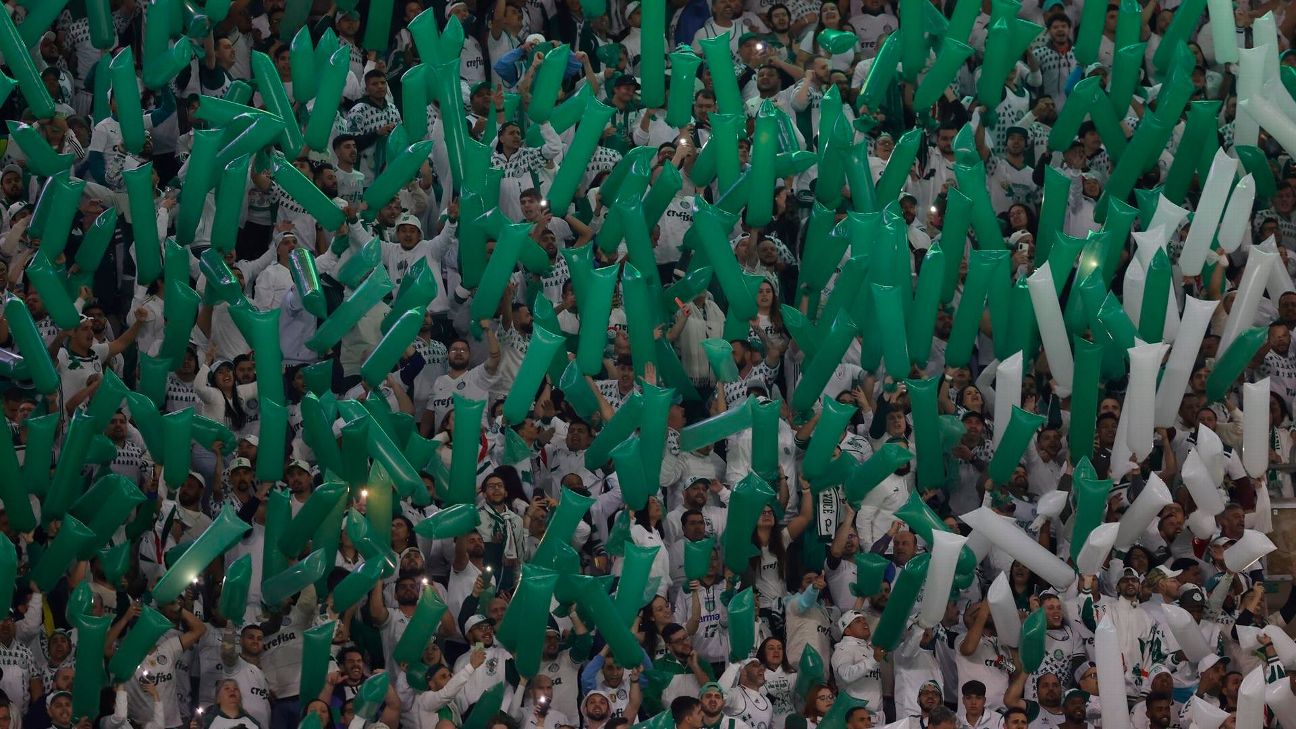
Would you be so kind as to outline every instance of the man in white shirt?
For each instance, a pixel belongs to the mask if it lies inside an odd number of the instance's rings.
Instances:
[[[298,239],[293,232],[283,232],[275,243],[276,259],[256,276],[252,302],[261,312],[278,308],[284,295],[294,287],[291,271],[290,253],[298,246]]]
[[[446,416],[452,411],[454,394],[473,400],[486,400],[499,370],[501,355],[500,345],[495,333],[493,321],[487,320],[481,322],[490,349],[486,361],[470,369],[471,349],[466,339],[456,339],[451,342],[447,352],[447,364],[449,371],[436,380],[421,419],[420,431],[426,437],[430,437],[440,429]]]

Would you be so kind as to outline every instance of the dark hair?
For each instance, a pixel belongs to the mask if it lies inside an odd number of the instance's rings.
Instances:
[[[382,78],[385,80],[386,77],[384,72],[376,69],[373,69],[364,74],[364,82],[367,83],[370,79],[375,78]]]
[[[805,702],[802,709],[801,714],[804,718],[817,720],[822,719],[823,713],[818,710],[816,706],[817,695],[822,691],[826,689],[831,691],[831,689],[827,684],[820,682],[814,682],[808,689],[805,694]]]
[[[768,668],[771,668],[768,664],[765,654],[766,648],[771,641],[778,641],[785,649],[781,664],[772,668],[782,668],[787,674],[796,671],[788,660],[786,648],[786,642],[776,636],[770,636],[761,642],[756,655],[759,661]]]
[[[1003,713],[1003,718],[1006,720],[1011,714],[1017,713],[1022,715],[1027,718],[1028,723],[1029,721],[1029,716],[1025,709],[1017,706],[1013,706],[1006,709]]]
[[[1155,701],[1163,701],[1173,703],[1174,700],[1172,695],[1167,693],[1153,691],[1146,698],[1145,703],[1149,705]]]
[[[930,713],[927,726],[930,727],[938,724],[951,723],[957,724],[957,717],[951,710],[944,706],[940,705],[933,709]]]
[[[682,696],[674,699],[670,705],[670,710],[673,720],[677,723],[686,717],[702,705],[697,698],[686,696]]]
[[[848,722],[856,715],[860,712],[869,712],[868,708],[864,706],[854,706],[846,712],[845,719]],[[928,724],[930,727],[930,720]]]

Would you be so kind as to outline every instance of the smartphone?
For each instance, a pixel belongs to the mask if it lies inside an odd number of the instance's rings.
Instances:
[[[484,643],[479,641],[473,644],[472,651],[479,651],[484,650]]]

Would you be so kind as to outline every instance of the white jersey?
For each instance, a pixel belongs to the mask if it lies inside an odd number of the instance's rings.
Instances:
[[[580,666],[572,660],[569,650],[563,650],[552,660],[542,658],[539,673],[547,676],[551,679],[553,695],[553,709],[569,717],[579,716],[579,676]]]
[[[184,650],[177,632],[172,631],[162,638],[141,664],[140,669],[148,674],[146,680],[154,685],[161,703],[166,726],[173,727],[183,724],[180,712],[177,675],[181,672],[178,665]],[[154,712],[153,699],[141,689],[139,681],[127,681],[128,701],[128,715],[132,723],[143,726],[151,720]]]
[[[269,693],[264,672],[260,668],[249,663],[240,657],[235,660],[234,664],[225,668],[224,677],[233,679],[238,683],[242,697],[243,710],[263,727],[270,727],[270,710]]]
[[[25,714],[29,695],[29,683],[36,669],[35,659],[32,651],[15,636],[10,646],[0,645],[0,670],[4,671],[0,677],[0,686],[13,702],[14,708],[18,710],[19,715]]]
[[[793,692],[796,674],[786,672],[780,667],[772,670],[766,668],[764,690],[773,707],[773,718],[772,725],[774,729],[783,729],[787,717],[798,711],[797,700]]]
[[[484,400],[488,398],[490,390],[494,385],[496,377],[488,373],[484,363],[467,371],[458,377],[447,374],[440,376],[433,385],[431,394],[427,402],[427,408],[433,412],[435,425],[440,425],[453,406],[453,396],[457,394],[471,400]]]
[[[304,632],[314,626],[317,603],[313,587],[308,587],[300,595],[296,604],[283,618],[277,631],[265,634],[262,668],[271,692],[279,698],[290,698],[299,694],[302,653],[302,640]]]
[[[708,586],[704,586],[699,589],[699,610],[697,631],[692,637],[692,642],[701,660],[712,662],[722,662],[727,660],[729,652],[728,619],[727,609],[721,600],[723,585],[719,583]],[[692,616],[693,606],[693,595],[685,590],[681,590],[675,601],[674,609],[676,621],[682,625],[687,623]]]
[[[497,643],[486,648],[486,660],[477,670],[473,671],[462,691],[456,698],[460,711],[464,712],[481,698],[483,694],[497,684],[505,681],[506,662],[513,660],[511,654]],[[468,664],[471,653],[465,653],[456,660],[453,670],[456,673]],[[511,701],[512,688],[505,682],[503,705],[509,705]]]
[[[761,691],[756,691],[740,685],[728,690],[725,695],[725,712],[728,716],[735,717],[753,729],[771,729],[773,725],[774,710],[771,700]]]
[[[960,652],[956,654],[956,663],[958,671],[958,685],[962,685],[972,680],[979,680],[986,686],[987,710],[999,710],[1003,708],[1003,697],[1009,682],[1009,674],[1012,669],[1012,661],[1000,648],[997,640],[983,635],[972,656],[965,656]]]

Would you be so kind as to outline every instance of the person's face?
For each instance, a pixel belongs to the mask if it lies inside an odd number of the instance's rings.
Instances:
[[[777,33],[782,33],[787,31],[790,27],[790,13],[784,8],[778,8],[770,12],[769,17],[769,23],[771,30]]]
[[[235,378],[238,384],[248,384],[255,381],[255,363],[251,360],[243,360],[235,367]]]
[[[1114,442],[1117,428],[1117,420],[1110,418],[1099,420],[1096,427],[1099,441],[1103,447],[1110,448]]]
[[[709,122],[709,115],[716,110],[716,103],[714,98],[697,95],[695,99],[693,107],[693,115],[699,125],[706,126]]]
[[[447,351],[447,362],[452,370],[461,370],[466,369],[469,364],[471,353],[467,342],[457,341],[451,345]]]
[[[1003,724],[1004,729],[1027,729],[1028,723],[1025,715],[1019,712],[1015,712],[1005,718]]]
[[[1061,699],[1061,694],[1062,688],[1059,680],[1055,674],[1047,673],[1040,676],[1037,685],[1037,694],[1041,705],[1048,706],[1057,706]]]
[[[904,531],[899,531],[893,539],[893,552],[897,558],[901,558],[906,561],[914,556],[916,552],[916,538],[912,532]]]
[[[1140,592],[1141,584],[1138,578],[1132,577],[1122,577],[1118,582],[1118,591],[1121,596],[1127,598],[1133,598],[1138,596]]]
[[[758,688],[764,685],[766,680],[766,667],[758,661],[750,661],[742,668],[742,679],[745,685],[752,688]]]
[[[1293,191],[1291,187],[1285,186],[1280,186],[1275,194],[1272,198],[1272,204],[1277,211],[1285,215],[1290,213],[1296,205],[1296,191]]]
[[[609,686],[615,687],[620,685],[624,677],[625,671],[623,667],[613,661],[606,662],[602,672],[605,683]]]
[[[940,152],[947,155],[953,153],[953,142],[957,132],[950,129],[943,129],[938,131],[937,138],[937,147]]]
[[[508,125],[500,135],[500,140],[505,149],[510,150],[515,150],[521,147],[522,139],[519,128],[515,125]]]
[[[72,706],[71,698],[65,695],[60,695],[51,702],[48,708],[48,712],[52,723],[61,726],[65,726],[71,724]]]
[[[48,644],[48,650],[50,659],[50,663],[55,664],[59,663],[71,653],[71,643],[67,635],[61,632],[56,632],[49,637]]]
[[[930,687],[920,690],[918,697],[918,703],[920,708],[924,713],[929,712],[941,704],[942,698],[941,692],[937,691]]]
[[[345,677],[354,683],[359,681],[363,678],[365,671],[364,661],[362,655],[357,652],[353,651],[347,653],[343,659],[342,672]]]
[[[860,711],[855,713],[847,723],[847,729],[870,729],[873,727],[872,716],[869,711]],[[934,726],[930,729],[936,729]]]
[[[835,3],[825,3],[821,6],[820,15],[821,22],[828,27],[835,27],[840,23],[841,19],[840,11]]]
[[[374,76],[365,81],[365,85],[366,93],[371,99],[376,100],[385,99],[387,92],[387,82],[385,78],[380,76]]]
[[[358,156],[358,151],[356,143],[352,140],[346,140],[339,144],[336,149],[336,155],[339,161],[345,163],[354,164]]]
[[[675,658],[685,662],[693,653],[693,647],[686,631],[678,631],[667,644]]]
[[[1241,674],[1237,673],[1228,673],[1224,679],[1222,694],[1226,697],[1235,702],[1239,691],[1242,680]]]
[[[182,485],[179,491],[178,500],[180,503],[188,508],[190,505],[198,503],[202,496],[203,488],[201,484],[195,478],[189,477]]]
[[[706,505],[708,489],[708,482],[699,480],[691,484],[685,489],[684,496],[684,500],[687,507],[691,509],[699,509]]]
[[[507,491],[504,483],[501,478],[493,476],[487,479],[483,487],[483,492],[487,502],[493,505],[498,505],[503,503],[507,497]]]
[[[967,714],[971,716],[980,716],[984,710],[986,700],[984,696],[964,695],[962,701]],[[923,696],[920,693],[920,702]],[[939,702],[939,694],[938,696],[938,704]]]
[[[1172,702],[1164,699],[1149,699],[1146,704],[1146,714],[1149,721],[1149,725],[1158,729],[1166,729],[1170,726],[1171,718],[1171,706]]]
[[[1048,25],[1048,31],[1051,41],[1055,44],[1060,45],[1065,43],[1069,40],[1071,32],[1071,27],[1069,22],[1058,19]]]
[[[415,580],[411,578],[403,578],[398,580],[395,586],[395,596],[398,605],[407,606],[416,604],[419,597],[419,583]]]
[[[1217,419],[1214,411],[1209,409],[1201,409],[1198,414],[1198,425],[1211,429],[1213,431],[1217,429]]]
[[[248,628],[242,631],[240,639],[241,649],[243,656],[260,656],[263,650],[263,632],[258,628]]]
[[[777,666],[782,664],[785,655],[783,644],[777,640],[771,640],[766,643],[764,657],[767,665]]]
[[[715,716],[721,713],[724,706],[724,699],[722,694],[717,691],[711,690],[702,695],[700,698],[703,714],[709,716]]]
[[[758,518],[758,526],[771,527],[776,523],[776,517],[772,508],[766,505]]]
[[[587,719],[594,721],[603,721],[608,718],[610,711],[610,707],[606,698],[600,694],[592,694],[584,701],[584,714]]]
[[[1077,695],[1069,698],[1063,703],[1063,713],[1067,720],[1073,723],[1084,723],[1086,715],[1087,703],[1083,697]]]
[[[494,643],[494,626],[487,622],[483,622],[470,631],[470,638],[473,642],[480,641],[486,646],[492,646]]]
[[[312,483],[312,478],[310,474],[298,466],[289,469],[285,474],[288,485],[291,491],[296,494],[302,494],[310,490]]]
[[[1060,451],[1061,445],[1061,437],[1058,431],[1049,429],[1042,432],[1038,438],[1037,447],[1041,455],[1048,459],[1052,459]]]
[[[1044,610],[1046,621],[1048,628],[1053,629],[1061,627],[1063,620],[1063,611],[1060,599],[1051,597],[1045,599],[1042,606]]]
[[[4,175],[0,180],[0,189],[8,200],[16,200],[20,198],[23,192],[22,177],[21,173],[11,172]]]
[[[541,207],[539,198],[530,196],[524,196],[519,200],[524,219],[532,221],[537,220],[543,211]]]
[[[815,708],[819,711],[821,715],[830,710],[834,701],[834,694],[830,689],[821,688],[816,696],[815,703]]]

